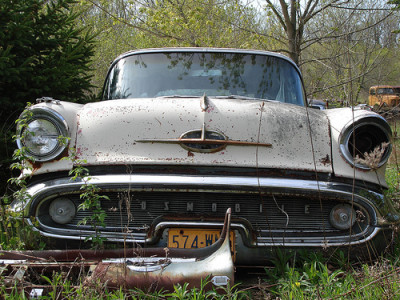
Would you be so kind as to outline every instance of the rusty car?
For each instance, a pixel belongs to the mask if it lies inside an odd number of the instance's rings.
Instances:
[[[219,238],[227,210],[232,210],[229,237],[233,261],[236,266],[262,266],[270,263],[277,250],[317,249],[322,251],[351,249],[350,255],[367,258],[381,252],[391,243],[393,225],[399,223],[399,216],[386,196],[385,168],[392,149],[391,128],[383,117],[371,111],[351,108],[317,110],[309,108],[300,69],[288,58],[279,54],[265,51],[210,48],[163,48],[135,50],[122,54],[113,61],[106,76],[101,101],[81,104],[44,97],[28,108],[28,118],[18,131],[18,146],[28,154],[23,176],[29,177],[25,199],[16,199],[12,204],[12,210],[21,213],[32,228],[51,241],[59,241],[72,248],[97,235],[105,239],[106,243],[145,249],[181,249],[187,253],[203,247],[211,247]],[[82,209],[82,186],[89,183],[98,189],[101,210],[106,215],[100,227],[83,221],[94,214],[93,209]],[[85,168],[88,177],[73,177],[70,172],[79,166]]]
[[[400,103],[400,98],[399,87],[395,86],[385,85],[378,85],[370,87],[369,92],[368,102],[369,106],[373,107],[378,110],[384,107],[391,107],[389,108],[397,107]]]

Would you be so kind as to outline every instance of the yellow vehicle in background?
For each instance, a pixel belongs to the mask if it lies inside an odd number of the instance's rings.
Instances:
[[[378,110],[384,107],[397,107],[400,103],[400,86],[379,85],[381,86],[372,86],[369,91],[369,105],[375,109],[373,110]]]

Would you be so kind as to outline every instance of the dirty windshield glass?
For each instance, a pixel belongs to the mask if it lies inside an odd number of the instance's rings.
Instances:
[[[378,88],[377,94],[389,94],[387,95],[395,94],[394,90],[391,88],[380,88],[379,90]]]
[[[252,54],[222,53],[184,52],[180,53],[152,53],[132,55],[121,59],[113,66],[109,73],[106,81],[103,100],[118,99],[166,97],[189,97],[206,95],[210,97],[253,99],[262,99],[304,105],[302,85],[299,74],[293,66],[285,60],[278,57]]]

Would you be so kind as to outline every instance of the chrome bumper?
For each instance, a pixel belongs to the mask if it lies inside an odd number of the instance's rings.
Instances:
[[[179,284],[189,283],[190,288],[196,287],[209,288],[213,286],[234,286],[234,267],[230,245],[230,237],[229,233],[231,213],[229,209],[226,213],[221,235],[218,241],[209,247],[195,250],[179,249],[143,249],[139,248],[97,251],[93,250],[83,250],[75,249],[71,250],[39,251],[0,251],[0,264],[5,266],[3,274],[10,270],[18,270],[20,276],[19,280],[11,282],[15,284],[25,285],[31,280],[37,280],[37,274],[43,274],[57,270],[61,271],[67,269],[69,274],[73,269],[78,269],[80,274],[84,268],[89,268],[90,274],[84,281],[85,286],[92,285],[98,287],[99,282],[111,288],[117,288],[122,287],[130,289],[136,288],[149,289],[166,289],[173,292],[174,285]],[[36,285],[42,289],[50,289],[51,287]]]

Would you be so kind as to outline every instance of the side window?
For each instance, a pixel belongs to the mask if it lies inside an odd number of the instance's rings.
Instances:
[[[370,89],[370,95],[375,95],[375,89]]]

